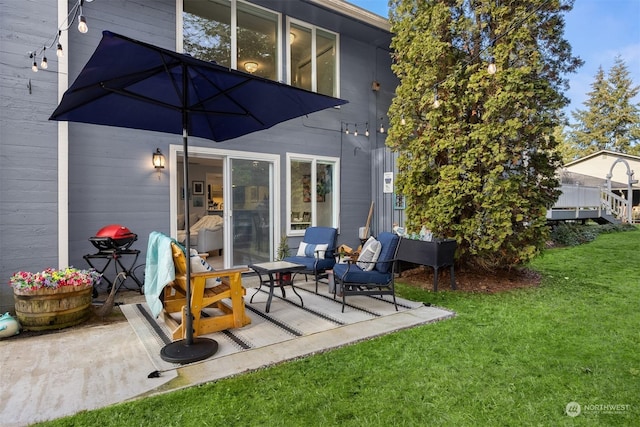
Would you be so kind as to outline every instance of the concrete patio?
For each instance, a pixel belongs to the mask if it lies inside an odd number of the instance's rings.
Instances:
[[[38,421],[49,420],[126,401],[171,391],[239,374],[300,357],[324,351],[407,328],[452,317],[455,313],[435,307],[420,306],[377,318],[318,332],[270,345],[162,371],[159,377],[147,378],[157,368],[131,325],[123,316],[109,322],[92,322],[67,329],[40,335],[24,334],[0,341],[3,359],[0,381],[3,385],[0,395],[0,419],[5,427],[24,426]],[[116,301],[129,304],[144,301],[144,297],[135,292],[119,292]]]

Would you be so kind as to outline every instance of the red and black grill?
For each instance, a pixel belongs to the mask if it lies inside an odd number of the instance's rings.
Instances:
[[[112,224],[104,227],[99,230],[94,237],[89,238],[89,240],[99,251],[109,251],[113,250],[120,251],[127,250],[137,239],[137,235],[132,232],[127,227],[117,224]]]
[[[131,245],[137,240],[137,235],[128,228],[118,224],[112,224],[103,227],[93,236],[88,239],[99,251],[94,254],[88,254],[83,257],[88,264],[97,271],[102,274],[102,278],[108,283],[109,287],[113,286],[115,281],[118,289],[128,277],[133,278],[142,294],[143,283],[135,277],[132,271],[140,253],[138,249],[130,249]],[[115,277],[111,280],[104,275],[107,267],[113,262],[115,270]],[[97,292],[94,288],[94,297],[97,297]]]

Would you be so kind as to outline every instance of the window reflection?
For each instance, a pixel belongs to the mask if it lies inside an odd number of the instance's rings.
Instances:
[[[183,18],[183,38],[184,52],[203,60],[214,61],[220,65],[232,67],[231,59],[234,54],[237,61],[237,69],[270,79],[278,80],[277,66],[279,57],[277,41],[278,27],[278,15],[263,9],[255,7],[245,3],[237,3],[237,28],[232,28],[231,21],[231,3],[224,0],[211,0],[207,1],[185,0]],[[237,51],[232,53],[231,42],[233,31],[237,34]]]
[[[252,71],[246,69],[246,63],[253,63],[258,66],[252,73],[259,76],[273,80],[277,80],[277,22],[278,24],[277,16],[264,10],[254,8],[244,3],[238,3],[238,10],[237,17],[238,27],[237,32],[238,40],[237,59],[238,69],[250,72]]]
[[[183,16],[183,38],[184,52],[204,61],[214,61],[220,65],[231,68],[231,10],[229,2],[185,0]]]

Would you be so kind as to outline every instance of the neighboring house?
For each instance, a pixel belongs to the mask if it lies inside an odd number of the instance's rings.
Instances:
[[[96,0],[61,1],[13,1],[0,3],[0,85],[2,105],[0,115],[0,311],[13,311],[12,291],[7,285],[10,275],[19,270],[38,271],[50,266],[88,267],[82,256],[97,252],[88,239],[106,224],[123,224],[139,236],[132,248],[142,250],[137,264],[144,263],[148,234],[154,230],[177,236],[183,222],[182,197],[190,197],[193,219],[211,214],[223,216],[223,250],[219,262],[226,267],[273,258],[281,233],[289,236],[289,247],[296,247],[309,224],[339,227],[339,243],[358,246],[358,228],[365,224],[372,200],[375,204],[372,234],[391,228],[401,211],[393,209],[392,195],[383,184],[383,174],[394,170],[393,157],[385,147],[388,109],[398,82],[391,70],[389,23],[383,18],[339,0]],[[190,183],[182,183],[182,138],[169,134],[48,120],[65,90],[73,81],[96,48],[104,29],[167,48],[215,60],[220,64],[348,100],[348,104],[289,121],[264,131],[221,143],[190,137]],[[77,18],[67,32],[67,15],[80,4],[89,29],[84,35],[76,31]],[[56,58],[55,44],[42,55],[42,46],[49,44],[59,28],[64,57]],[[166,157],[166,167],[157,172],[150,159],[158,149]],[[33,72],[30,65],[47,55],[49,68]],[[32,51],[39,51],[37,59],[28,57]],[[201,33],[206,26],[211,33],[206,37]]]
[[[625,205],[629,197],[629,187],[632,194],[632,219],[637,223],[640,219],[640,188],[637,183],[638,177],[633,171],[640,170],[640,157],[603,150],[565,164],[560,173],[562,188],[562,194],[552,210],[548,213],[548,218],[561,220],[575,218],[567,211],[576,209],[580,211],[581,219],[589,218],[595,219],[593,210],[601,210],[602,215],[597,216],[608,220],[627,220],[629,211]],[[610,189],[612,194],[607,194]],[[612,214],[609,217],[607,211]]]
[[[624,191],[626,197],[627,186],[630,178],[628,174],[637,170],[639,175],[634,175],[631,179],[639,179],[640,175],[640,157],[606,150],[602,150],[592,154],[565,164],[563,168],[563,172],[567,172],[580,174],[600,179],[605,186],[609,174],[612,182],[612,190]],[[640,187],[634,183],[634,206],[640,204]]]

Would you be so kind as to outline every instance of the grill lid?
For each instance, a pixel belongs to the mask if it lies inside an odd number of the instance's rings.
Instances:
[[[128,228],[118,224],[111,224],[100,229],[94,237],[89,238],[89,241],[102,252],[123,251],[128,250],[131,245],[137,240],[137,235],[131,232]]]
[[[108,237],[112,239],[126,239],[134,237],[135,235],[131,230],[124,226],[117,224],[112,224],[106,226],[102,228],[97,232],[95,237]]]

